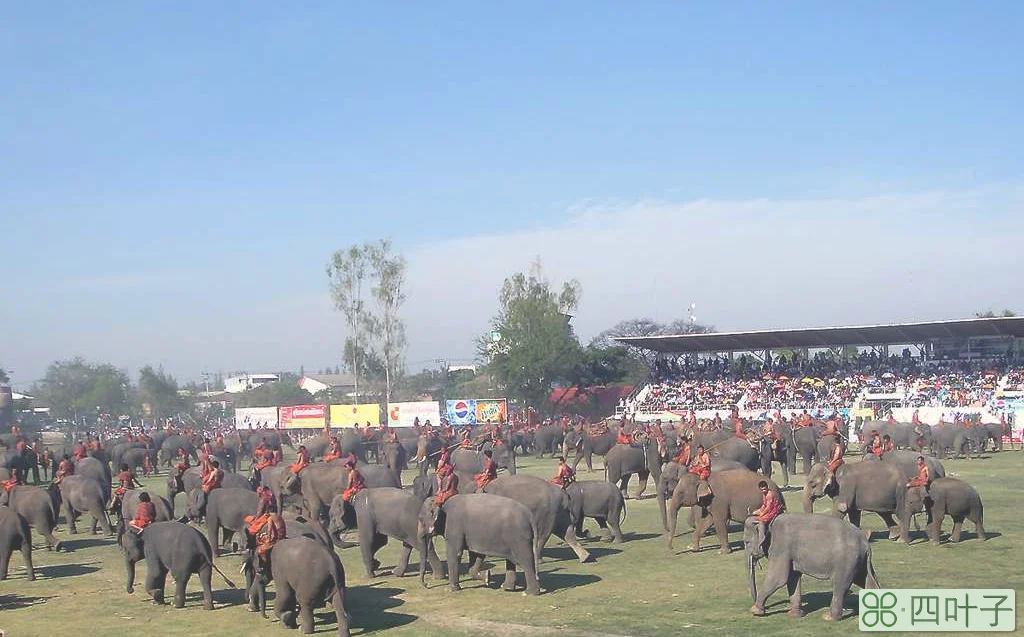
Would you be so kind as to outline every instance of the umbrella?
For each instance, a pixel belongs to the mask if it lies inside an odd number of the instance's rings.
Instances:
[[[784,375],[782,375],[778,377],[779,382],[780,381],[789,381],[790,379],[790,378]]]
[[[818,380],[814,382],[814,386],[817,387],[824,387],[825,383],[821,380]]]
[[[814,379],[809,377],[804,377],[801,382],[806,384],[810,384],[814,382]]]
[[[895,377],[891,372],[887,372],[882,375],[882,378],[888,379],[895,378]]]

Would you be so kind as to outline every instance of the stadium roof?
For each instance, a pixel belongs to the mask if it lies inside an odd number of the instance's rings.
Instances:
[[[918,344],[941,339],[958,339],[983,336],[998,336],[1024,338],[1024,317],[999,317],[940,321],[934,322],[844,327],[812,328],[656,336],[626,337],[613,337],[616,342],[664,353],[755,351],[779,349],[824,348],[850,345],[863,346],[905,344]]]

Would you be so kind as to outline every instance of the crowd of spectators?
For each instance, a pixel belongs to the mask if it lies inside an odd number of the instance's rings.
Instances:
[[[750,356],[743,356],[731,361],[723,358],[659,360],[654,365],[648,391],[638,393],[642,401],[627,402],[624,407],[630,411],[729,409],[735,406],[748,410],[842,409],[850,407],[865,390],[868,396],[885,397],[893,404],[908,407],[980,407],[992,399],[1001,377],[1005,375],[1008,390],[1015,386],[1024,391],[1024,370],[1019,367],[1009,368],[1006,360],[966,361],[928,361],[905,350],[899,355],[885,356],[871,350],[846,359],[820,352],[808,360],[785,356],[762,362]]]

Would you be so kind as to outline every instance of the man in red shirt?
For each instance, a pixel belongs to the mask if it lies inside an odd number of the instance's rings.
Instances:
[[[324,462],[329,462],[342,456],[342,452],[340,442],[337,436],[330,436],[330,442],[328,450],[323,459]]]
[[[439,468],[437,474],[439,482],[439,486],[433,502],[436,507],[442,506],[450,497],[458,494],[458,478],[451,464]]]
[[[308,450],[306,449],[304,445],[300,445],[297,451],[296,461],[289,468],[291,472],[297,475],[307,466],[309,465],[310,461]]]
[[[835,473],[838,468],[844,464],[844,459],[846,448],[842,438],[838,438],[830,454],[827,467],[829,476],[825,486],[833,483],[835,478]]]
[[[202,485],[202,492],[207,495],[213,490],[220,487],[225,473],[220,469],[219,462],[214,459],[211,463],[211,471],[203,478]]]
[[[575,472],[566,462],[564,457],[560,456],[557,459],[559,464],[556,474],[550,481],[564,490],[573,482],[575,481]]]
[[[110,510],[111,513],[115,513],[121,509],[121,501],[126,491],[133,488],[142,486],[137,480],[135,474],[129,469],[128,464],[120,464],[120,471],[117,476],[119,484],[118,488],[114,492],[114,498]]]
[[[917,461],[918,472],[916,476],[906,483],[907,488],[923,487],[927,490],[930,485],[931,480],[930,475],[930,471],[925,461],[923,456],[918,456]]]
[[[489,449],[484,451],[483,469],[481,473],[476,475],[475,479],[478,489],[482,489],[490,482],[497,478],[497,466],[492,457],[492,451]]]
[[[128,525],[140,533],[146,527],[154,522],[156,517],[156,511],[155,506],[152,502],[148,492],[143,491],[138,496],[139,501],[133,518]]]
[[[355,466],[355,459],[349,459],[344,466],[349,469],[347,487],[342,495],[343,499],[346,503],[350,502],[352,497],[362,490],[366,489],[365,479]]]
[[[758,533],[757,544],[752,554],[756,557],[764,557],[768,552],[768,528],[772,521],[783,512],[783,502],[778,493],[771,489],[766,481],[762,480],[757,484],[762,493],[762,505],[750,514],[758,518]]]
[[[65,454],[58,467],[54,477],[54,484],[59,484],[65,476],[74,474],[74,464],[69,455]]]

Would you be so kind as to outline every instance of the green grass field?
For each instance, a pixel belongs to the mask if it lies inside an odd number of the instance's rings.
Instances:
[[[489,590],[480,582],[464,580],[462,593],[449,593],[445,583],[428,579],[429,589],[421,589],[415,576],[365,578],[357,547],[340,552],[348,573],[348,607],[353,617],[352,634],[405,635],[669,635],[688,629],[716,635],[824,635],[857,633],[857,619],[848,611],[844,621],[826,624],[821,617],[830,599],[827,583],[804,578],[805,619],[786,617],[787,601],[784,589],[769,600],[769,617],[755,619],[748,614],[751,601],[746,585],[740,532],[730,535],[736,554],[720,556],[716,539],[708,536],[703,553],[684,552],[690,539],[684,534],[669,553],[659,520],[655,499],[627,502],[626,544],[614,545],[595,539],[584,543],[598,560],[590,564],[578,564],[571,550],[552,538],[541,567],[541,597],[500,591],[496,575]],[[135,595],[126,594],[123,561],[112,538],[85,535],[71,536],[58,532],[71,552],[52,553],[43,549],[34,551],[37,581],[27,582],[19,555],[15,555],[9,579],[0,584],[0,627],[9,637],[73,634],[113,637],[164,635],[217,636],[287,634],[280,625],[245,610],[240,590],[229,590],[215,574],[215,611],[202,611],[197,579],[193,578],[186,609],[154,606],[140,589],[145,568],[140,565]],[[985,527],[991,538],[983,543],[973,539],[973,524],[965,522],[966,540],[959,545],[928,546],[921,530],[910,547],[891,543],[875,533],[873,560],[883,586],[897,588],[1011,588],[1024,591],[1024,560],[1016,553],[1024,539],[1021,515],[1024,452],[1002,452],[981,460],[946,461],[947,473],[968,480],[981,493],[986,509]],[[553,460],[521,459],[522,472],[548,477],[553,472]],[[217,560],[222,569],[238,582],[239,556],[230,555]],[[318,633],[334,633],[333,614],[318,612]],[[391,544],[379,554],[383,566],[393,565],[398,549]],[[800,493],[794,489],[786,497],[790,510],[800,511]],[[865,515],[865,527],[882,532],[883,526],[877,516]],[[600,470],[591,475],[581,471],[580,479],[603,479]],[[162,494],[164,477],[148,481]],[[818,502],[818,512],[826,511],[827,502]],[[443,542],[437,545],[443,559]],[[852,594],[847,609],[856,602]]]

